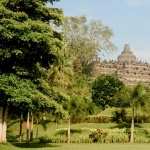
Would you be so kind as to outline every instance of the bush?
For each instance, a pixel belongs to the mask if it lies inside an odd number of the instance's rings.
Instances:
[[[117,122],[118,123],[128,122],[127,121],[127,114],[125,110],[126,109],[122,109],[120,110],[116,110],[113,114],[113,121]]]
[[[105,115],[101,116],[89,116],[85,118],[84,122],[91,123],[111,123],[112,121],[112,117],[108,116],[103,116]]]
[[[96,131],[92,132],[89,136],[89,138],[93,141],[91,142],[98,143],[125,143],[129,142],[129,136],[126,129],[113,129],[115,130],[111,129],[109,130],[107,129],[97,129]]]
[[[112,117],[111,116],[103,115],[90,115],[92,116],[82,117],[74,117],[71,121],[71,123],[75,124],[76,123],[111,123],[112,121]]]
[[[44,143],[44,144],[48,143],[52,143],[52,141],[49,137],[45,136],[43,136],[39,138],[39,143]]]
[[[102,129],[97,129],[96,131],[92,132],[89,136],[90,139],[92,139],[92,142],[96,143],[97,142],[103,143],[103,141],[106,137],[108,133]]]

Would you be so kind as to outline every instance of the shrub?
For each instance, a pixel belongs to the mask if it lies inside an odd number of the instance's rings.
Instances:
[[[103,115],[90,115],[92,116],[82,117],[74,117],[71,121],[71,123],[75,124],[76,123],[111,123],[112,121],[112,117],[111,116]]]
[[[94,143],[97,142],[103,143],[103,141],[106,137],[108,133],[102,129],[97,129],[96,131],[92,132],[89,136],[90,140],[91,138],[93,143],[94,141]]]
[[[39,143],[44,143],[44,144],[48,143],[52,143],[52,141],[49,137],[45,136],[43,136],[39,138]]]
[[[102,143],[125,143],[129,142],[129,137],[127,132],[126,129],[113,129],[115,130],[111,129],[97,129],[97,130],[92,132],[89,136],[89,138],[93,141],[91,142],[97,143],[95,142]]]
[[[102,116],[89,116],[85,118],[84,122],[91,123],[111,123],[112,121],[112,117],[108,116],[100,115]]]
[[[122,109],[120,110],[116,110],[113,114],[113,121],[117,122],[118,123],[128,122],[127,121],[127,114],[125,110],[126,109]]]

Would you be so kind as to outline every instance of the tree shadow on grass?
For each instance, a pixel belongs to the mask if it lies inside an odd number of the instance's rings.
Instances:
[[[124,128],[130,128],[131,127],[131,123],[123,122],[119,123],[117,123],[116,126],[111,127],[111,129],[116,128],[121,128],[119,129]],[[135,127],[140,128],[141,128],[141,125],[140,124],[136,124],[135,122]]]
[[[143,129],[143,132],[145,135],[149,140],[150,142],[150,133],[147,129]]]
[[[48,144],[34,143],[10,143],[13,145],[20,148],[51,148],[49,147],[53,148],[55,147],[59,147],[62,145],[54,144]]]
[[[13,135],[9,135],[9,132],[7,136],[7,141],[10,142],[18,142],[17,138],[18,140],[18,137]]]

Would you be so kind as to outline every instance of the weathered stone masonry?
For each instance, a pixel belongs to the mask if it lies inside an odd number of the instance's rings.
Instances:
[[[93,70],[92,74],[95,76],[96,76],[104,74],[117,74],[121,81],[128,85],[134,85],[140,82],[144,83],[145,84],[150,84],[150,64],[143,62],[138,60],[134,54],[132,52],[128,44],[126,44],[123,51],[119,57],[118,57],[117,61],[105,61],[95,60],[93,64]]]

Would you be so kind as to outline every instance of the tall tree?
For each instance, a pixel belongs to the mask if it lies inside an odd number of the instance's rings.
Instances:
[[[63,44],[63,40],[62,33],[58,29],[62,24],[63,18],[63,14],[62,10],[55,8],[51,8],[45,3],[52,3],[57,0],[0,0],[0,80],[1,89],[0,92],[1,97],[0,110],[1,113],[0,118],[1,123],[0,128],[0,143],[6,143],[6,119],[8,106],[12,105],[17,103],[18,108],[22,102],[27,102],[29,109],[33,107],[32,104],[32,100],[33,98],[31,93],[37,90],[34,86],[33,81],[38,81],[37,79],[41,77],[47,70],[51,64],[58,63]],[[45,105],[52,106],[48,103],[45,103]],[[47,99],[51,100],[45,96],[41,96]]]
[[[0,113],[0,143],[4,143],[6,142],[6,138],[7,122],[6,123],[7,119],[8,109],[10,113],[10,109],[17,108],[18,105],[22,104],[22,107],[28,106],[28,108],[31,108],[32,106],[32,98],[36,90],[36,86],[29,80],[23,80],[12,74],[10,75],[6,75],[2,74],[4,75],[0,75]]]
[[[114,101],[114,106],[118,107],[131,108],[131,122],[130,135],[130,139],[129,139],[131,143],[134,143],[134,138],[135,140],[134,136],[135,118],[135,113],[137,108],[138,110],[138,107],[142,108],[145,112],[149,110],[150,101],[150,97],[149,92],[144,85],[140,84],[136,84],[138,85],[131,87],[127,87],[127,86],[123,88],[122,89],[119,93],[116,94],[114,98],[115,102]]]
[[[132,114],[131,127],[131,133],[130,142],[133,143],[134,143],[134,128],[135,124],[134,126],[135,122],[135,110],[137,105],[143,106],[143,107],[149,103],[150,98],[148,93],[146,93],[145,87],[143,85],[139,84],[138,85],[134,87],[134,88],[131,92],[130,105],[132,110]]]
[[[27,1],[21,0],[0,0],[0,73],[8,73],[12,72],[20,75],[24,75],[28,76],[35,77],[35,73],[39,71],[39,67],[48,68],[51,63],[57,62],[58,55],[62,48],[63,42],[61,33],[55,28],[59,27],[62,23],[63,17],[63,13],[60,9],[54,8],[49,8],[46,4],[47,0],[25,0]],[[54,28],[52,25],[50,27],[50,22],[57,27]]]
[[[71,58],[72,57],[74,63],[74,67],[77,72],[89,73],[89,66],[92,61],[101,51],[106,50],[111,50],[115,47],[114,46],[111,41],[111,38],[113,34],[110,28],[104,25],[99,21],[92,21],[88,22],[86,18],[87,17],[82,16],[80,17],[66,17],[64,23],[65,39],[67,43],[67,47],[66,52],[68,49],[69,53],[68,53]]]
[[[103,109],[104,109],[108,106],[112,106],[114,102],[114,98],[115,94],[117,94],[124,86],[124,84],[116,77],[108,75],[104,76],[100,76],[93,82],[92,89],[92,98],[94,103],[96,103],[96,105],[102,108]]]

